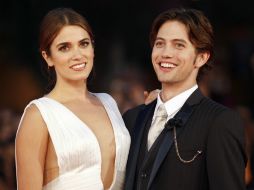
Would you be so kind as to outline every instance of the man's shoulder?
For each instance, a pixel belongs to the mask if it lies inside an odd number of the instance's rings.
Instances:
[[[123,115],[123,119],[127,128],[129,129],[129,131],[130,133],[136,124],[137,119],[141,117],[143,117],[143,115],[141,114],[146,113],[150,110],[151,111],[150,109],[154,109],[153,108],[156,102],[156,100],[151,103],[147,105],[143,104],[140,105],[126,111]]]
[[[209,98],[205,97],[201,103],[199,109],[198,113],[200,113],[203,117],[212,118],[213,122],[211,123],[216,123],[216,125],[219,123],[223,123],[223,128],[228,127],[232,128],[233,125],[240,125],[241,121],[241,119],[239,113],[237,113],[237,111],[230,107],[228,107]],[[228,125],[228,123],[232,123],[232,125]],[[229,122],[229,121],[233,121],[234,122]]]
[[[157,99],[148,104],[142,104],[128,110],[123,114],[123,117],[129,117],[127,116],[135,117],[135,116],[137,117],[141,111],[142,112],[144,110],[149,110],[154,108],[156,104],[157,100]]]
[[[216,110],[218,112],[228,112],[230,113],[235,112],[232,108],[227,106],[215,101],[212,99],[206,97],[205,100],[205,104],[208,108]]]
[[[125,122],[131,120],[136,120],[137,117],[140,112],[145,109],[146,105],[144,104],[140,104],[142,105],[139,105],[126,111],[123,115],[123,118]]]

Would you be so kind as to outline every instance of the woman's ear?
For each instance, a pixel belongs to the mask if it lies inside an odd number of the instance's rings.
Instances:
[[[203,53],[199,53],[197,56],[195,63],[195,67],[199,68],[203,66],[208,60],[210,56],[210,53],[208,52],[201,52]]]
[[[49,67],[52,67],[54,65],[51,61],[51,59],[46,52],[47,51],[42,51],[41,54],[44,59],[47,63]]]

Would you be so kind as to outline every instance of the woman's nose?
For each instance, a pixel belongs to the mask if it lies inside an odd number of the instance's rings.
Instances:
[[[81,59],[83,56],[82,52],[80,48],[75,48],[73,54],[73,59]]]

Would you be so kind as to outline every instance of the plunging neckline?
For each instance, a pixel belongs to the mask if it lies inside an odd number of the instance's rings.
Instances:
[[[50,97],[44,96],[43,98],[47,99],[55,103],[63,108],[81,123],[85,128],[83,128],[89,131],[89,132],[92,136],[96,144],[98,151],[99,149],[99,154],[100,170],[101,172],[99,173],[102,174],[101,165],[102,167],[102,154],[101,149],[98,138],[97,137],[90,127],[80,118],[69,108],[62,103]],[[116,141],[116,137],[117,137],[115,129],[113,122],[112,124],[113,119],[109,112],[107,108],[107,105],[103,102],[101,98],[94,93],[89,92],[94,96],[95,96],[102,105],[110,121],[112,130],[113,130],[114,139],[115,147],[115,151],[114,168],[113,179],[111,184],[109,188],[107,189],[111,189],[115,181],[116,175],[116,170],[117,162],[116,164],[117,158],[117,151],[118,149]],[[101,175],[100,176],[101,182],[105,190],[104,185],[102,181]],[[52,181],[54,181],[53,179]],[[58,161],[58,158],[57,159]]]

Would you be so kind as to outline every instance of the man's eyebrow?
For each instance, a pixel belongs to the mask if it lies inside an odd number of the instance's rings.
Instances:
[[[173,39],[174,42],[181,42],[187,44],[186,40],[182,39]]]
[[[160,37],[156,37],[155,41],[158,40],[166,40],[164,38]]]
[[[177,38],[170,41],[176,42],[179,42],[187,44],[187,41],[183,39],[179,39]],[[156,41],[157,40],[161,40],[166,41],[166,39],[162,37],[158,37],[154,40]]]

